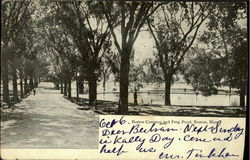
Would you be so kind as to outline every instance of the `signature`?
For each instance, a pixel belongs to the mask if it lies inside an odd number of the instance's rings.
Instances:
[[[185,156],[176,154],[165,153],[161,152],[159,155],[159,158],[162,159],[183,159],[200,158],[220,158],[235,157],[239,157],[239,155],[232,153],[231,153],[228,151],[226,151],[226,148],[220,149],[222,150],[216,150],[218,149],[214,148],[207,152],[200,149],[197,149],[193,148],[187,151]]]

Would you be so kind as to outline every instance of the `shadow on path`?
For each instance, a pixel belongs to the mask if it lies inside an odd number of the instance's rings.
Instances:
[[[1,148],[46,148],[83,149],[98,148],[98,115],[91,111],[86,111],[78,110],[77,105],[66,100],[58,91],[53,89],[53,83],[40,83],[40,84],[36,91],[37,95],[31,95],[20,103],[15,106],[18,107],[14,110],[9,110],[1,114]]]

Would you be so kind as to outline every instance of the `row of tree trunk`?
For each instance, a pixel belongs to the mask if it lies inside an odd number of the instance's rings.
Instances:
[[[71,77],[68,73],[67,75],[69,76],[64,76],[66,77],[60,79],[59,81],[60,81],[59,83],[55,82],[57,85],[58,83],[58,87],[55,88],[60,89],[61,95],[62,93],[65,97],[66,95],[68,99],[71,99],[72,97],[72,89],[71,85],[72,81],[72,75]],[[76,97],[78,102],[79,100],[79,94],[84,94],[84,80],[79,80],[77,77],[76,80],[76,92],[77,96]],[[60,86],[59,88],[59,84],[60,82]]]
[[[9,68],[8,66],[4,66],[5,71],[3,71],[2,79],[3,85],[3,102],[7,103],[8,106],[10,106],[13,104],[17,103],[22,99],[31,91],[36,87],[38,86],[39,80],[34,74],[32,74],[28,75],[21,72],[20,71],[18,76],[17,71],[17,70],[15,66],[12,66],[11,71],[11,73],[10,73],[9,72]],[[12,96],[10,95],[9,90],[9,77],[11,76],[12,80],[12,86],[13,92]],[[18,87],[18,83],[17,82],[19,78],[20,94],[20,96],[18,93],[19,91]]]

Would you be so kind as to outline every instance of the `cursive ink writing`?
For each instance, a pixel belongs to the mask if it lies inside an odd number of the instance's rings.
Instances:
[[[173,142],[174,141],[174,137],[163,137],[159,134],[157,133],[153,135],[152,135],[150,139],[149,140],[150,143],[158,142],[163,141],[167,141],[167,143],[162,147],[165,149],[169,147]]]
[[[232,153],[232,149],[229,144],[227,149],[220,146],[228,146],[224,143],[231,142],[230,144],[236,144],[244,138],[241,138],[244,133],[244,128],[242,128],[242,123],[234,123],[233,125],[225,127],[221,120],[215,122],[217,122],[212,124],[204,123],[207,121],[197,121],[198,124],[194,123],[190,120],[185,120],[185,123],[175,123],[180,121],[170,121],[172,120],[165,121],[161,120],[141,121],[133,120],[127,121],[127,117],[123,116],[122,117],[107,119],[101,117],[99,122],[100,136],[99,144],[100,148],[100,153],[109,154],[116,156],[124,155],[128,152],[137,153],[144,153],[150,155],[149,153],[156,154],[155,158],[175,160],[180,159],[195,159],[197,160],[202,159],[206,160],[210,159],[212,160],[217,158],[222,159],[227,159],[230,157],[236,159],[235,157],[241,157],[236,152]],[[176,147],[184,145],[183,146],[181,151]],[[209,148],[209,146],[214,145],[216,142],[216,147]],[[162,122],[170,122],[164,124]],[[203,145],[199,144],[203,143]]]
[[[111,146],[114,148],[109,149],[108,150],[107,145],[103,145],[100,151],[100,153],[116,153],[117,156],[122,155],[120,154],[125,153],[128,151],[123,151],[123,143],[119,148]]]
[[[176,131],[179,129],[173,128],[166,128],[162,127],[158,128],[155,127],[155,123],[153,123],[149,129],[141,127],[140,128],[140,124],[133,125],[130,130],[129,133],[130,134],[145,133],[154,132],[159,132],[157,131],[165,132]]]
[[[183,141],[189,141],[202,142],[211,142],[211,140],[207,140],[207,138],[200,138],[189,135],[185,135],[183,139],[185,140]]]
[[[198,127],[194,124],[187,124],[183,132],[185,133],[188,132],[196,132],[198,136],[199,133],[206,132],[210,131],[212,134],[221,133],[238,133],[235,135],[235,139],[239,138],[239,137],[244,134],[243,133],[244,129],[242,128],[237,124],[233,127],[228,129],[226,129],[221,127],[221,121],[218,121],[215,126],[210,126],[210,127],[207,125],[199,127]]]
[[[148,148],[143,148],[143,146],[142,145],[138,145],[136,148],[136,150],[140,152],[145,152],[143,153],[148,152],[156,152],[156,148],[155,150],[153,147],[151,147],[147,149]]]
[[[114,140],[113,144],[120,143],[132,143],[139,142],[139,145],[143,145],[145,141],[145,138],[141,138],[140,136],[133,136],[127,139],[128,138],[119,137],[121,136],[116,136]]]
[[[178,159],[183,158],[183,156],[177,155],[166,153],[161,152],[159,155],[159,158],[161,159],[165,158],[163,159]]]
[[[101,139],[99,142],[101,144],[105,144],[112,143],[112,141],[110,140]]]
[[[106,122],[104,118],[100,120],[99,125],[100,128],[105,128],[103,127],[107,128],[111,128],[116,124],[119,122],[120,125],[122,125],[126,123],[126,120],[122,119],[125,117],[123,116],[118,120],[114,119],[110,122]]]
[[[218,152],[216,154],[216,149],[214,148],[207,154],[208,153],[203,153],[203,150],[199,149],[194,149],[194,148],[190,150],[186,153],[188,154],[186,158],[187,159],[194,157],[197,158],[216,158],[216,157],[220,158],[235,157],[239,157],[239,155],[236,155],[232,153],[226,152],[226,148],[224,148]]]
[[[103,129],[102,132],[102,136],[116,135],[120,135],[119,134],[123,135],[127,133],[128,132],[126,132],[123,130],[117,130]]]

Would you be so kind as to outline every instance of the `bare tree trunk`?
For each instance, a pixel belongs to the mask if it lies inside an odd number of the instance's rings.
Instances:
[[[33,76],[33,74],[30,74],[30,78],[29,82],[30,90],[34,89]]]
[[[240,107],[244,107],[245,105],[245,87],[243,82],[242,81],[240,92]]]
[[[80,81],[78,82],[79,90],[79,94],[83,94],[84,92],[84,81]]]
[[[35,87],[38,87],[38,79],[36,75],[34,78]]]
[[[33,76],[33,77],[33,89],[37,87],[36,84],[35,80],[36,81],[35,76]]]
[[[95,71],[93,71],[89,73],[89,77],[88,81],[89,87],[89,105],[92,106],[93,106],[95,101],[96,101],[97,97],[97,85],[96,76],[94,72]]]
[[[103,91],[105,95],[106,87],[106,82],[105,77],[104,75],[103,84]]]
[[[68,81],[64,80],[64,96],[67,96],[67,82]]]
[[[56,80],[54,83],[56,91],[57,90],[61,89],[59,87],[59,82]]]
[[[21,96],[20,94],[21,98],[24,98],[23,83],[23,78],[24,77],[20,76],[20,88]]]
[[[135,86],[134,91],[134,104],[135,106],[138,105],[137,96],[137,90]]]
[[[16,68],[14,66],[13,69],[12,74],[13,78],[13,81],[12,79],[13,83],[13,101],[14,103],[19,101],[18,95],[17,80]]]
[[[244,94],[240,94],[240,107],[244,107],[245,105],[245,95]]]
[[[76,93],[77,101],[79,101],[79,83],[77,79],[76,80]]]
[[[63,94],[63,81],[61,79],[60,84],[61,94]]]
[[[171,105],[171,101],[170,97],[171,93],[171,80],[172,76],[171,78],[169,77],[165,79],[165,105]]]
[[[70,100],[72,96],[71,95],[71,75],[69,73],[68,82],[68,97]]]
[[[124,53],[121,59],[120,72],[120,104],[118,108],[118,114],[123,114],[127,115],[128,113],[128,90],[129,80],[128,82],[129,74],[129,65],[130,67],[129,56],[131,54],[125,53]]]
[[[28,91],[27,81],[27,77],[25,75],[24,80],[24,95],[28,95],[26,94],[30,91]]]
[[[8,85],[9,81],[8,74],[9,74],[8,67],[8,63],[6,55],[8,53],[3,53],[2,56],[2,62],[1,60],[2,66],[1,65],[2,69],[2,73],[3,89],[3,102],[5,102],[9,105],[10,105],[9,94],[9,83]]]

